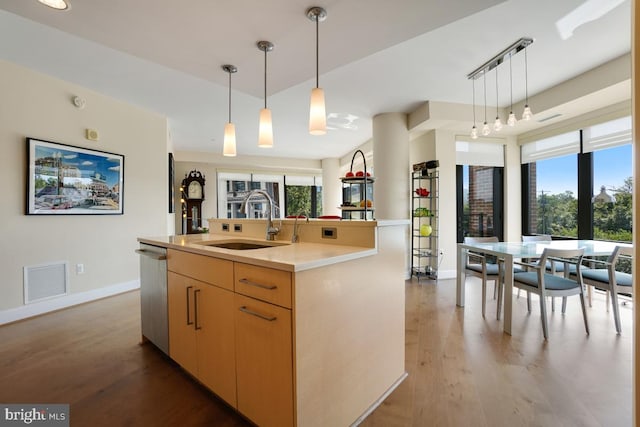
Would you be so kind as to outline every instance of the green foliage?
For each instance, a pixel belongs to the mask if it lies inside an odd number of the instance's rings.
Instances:
[[[593,216],[594,238],[600,240],[623,241],[632,241],[632,198],[633,182],[631,176],[624,181],[623,186],[609,190],[614,194],[616,199],[615,203],[593,203]],[[570,190],[560,194],[541,194],[537,200],[537,209],[538,215],[537,232],[541,234],[549,234],[557,236],[577,237],[577,199]]]
[[[287,186],[287,202],[286,211],[288,215],[296,215],[304,210],[308,215],[311,215],[311,188],[307,186]]]

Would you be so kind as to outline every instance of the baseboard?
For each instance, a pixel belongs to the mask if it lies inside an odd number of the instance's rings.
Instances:
[[[134,280],[89,291],[71,294],[36,303],[21,306],[16,308],[0,311],[0,325],[2,325],[24,319],[44,314],[50,312],[99,299],[138,289],[141,286],[139,280]]]
[[[457,272],[454,268],[454,270],[439,270],[438,273],[438,279],[455,279],[457,276]]]
[[[360,425],[385,399],[407,378],[408,374],[407,372],[404,372],[382,395],[353,423],[352,423],[350,427],[356,427]]]

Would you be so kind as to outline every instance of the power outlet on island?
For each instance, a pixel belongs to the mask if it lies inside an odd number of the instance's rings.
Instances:
[[[322,227],[322,233],[321,237],[324,239],[328,238],[333,239],[337,239],[337,228],[331,227]]]

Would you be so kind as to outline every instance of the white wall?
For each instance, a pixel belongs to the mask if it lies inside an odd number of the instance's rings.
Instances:
[[[137,246],[136,236],[164,235],[168,228],[168,184],[167,123],[164,117],[104,96],[75,85],[43,75],[7,62],[0,61],[0,140],[2,151],[0,158],[0,180],[4,187],[0,212],[0,272],[0,323],[7,312],[14,313],[23,309],[23,267],[65,260],[70,264],[70,293],[75,294],[101,295],[114,288],[135,287],[139,278],[138,256],[134,252]],[[69,215],[51,216],[25,215],[27,168],[26,136],[124,155],[124,215]],[[98,143],[84,139],[86,128],[98,129],[100,137]],[[75,94],[87,100],[85,109],[75,108],[70,100]],[[77,263],[84,264],[85,273],[79,275],[74,272]]]

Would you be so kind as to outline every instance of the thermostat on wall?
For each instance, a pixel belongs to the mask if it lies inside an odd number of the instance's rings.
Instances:
[[[98,141],[99,139],[99,135],[97,130],[91,129],[86,129],[86,139],[92,141]]]

